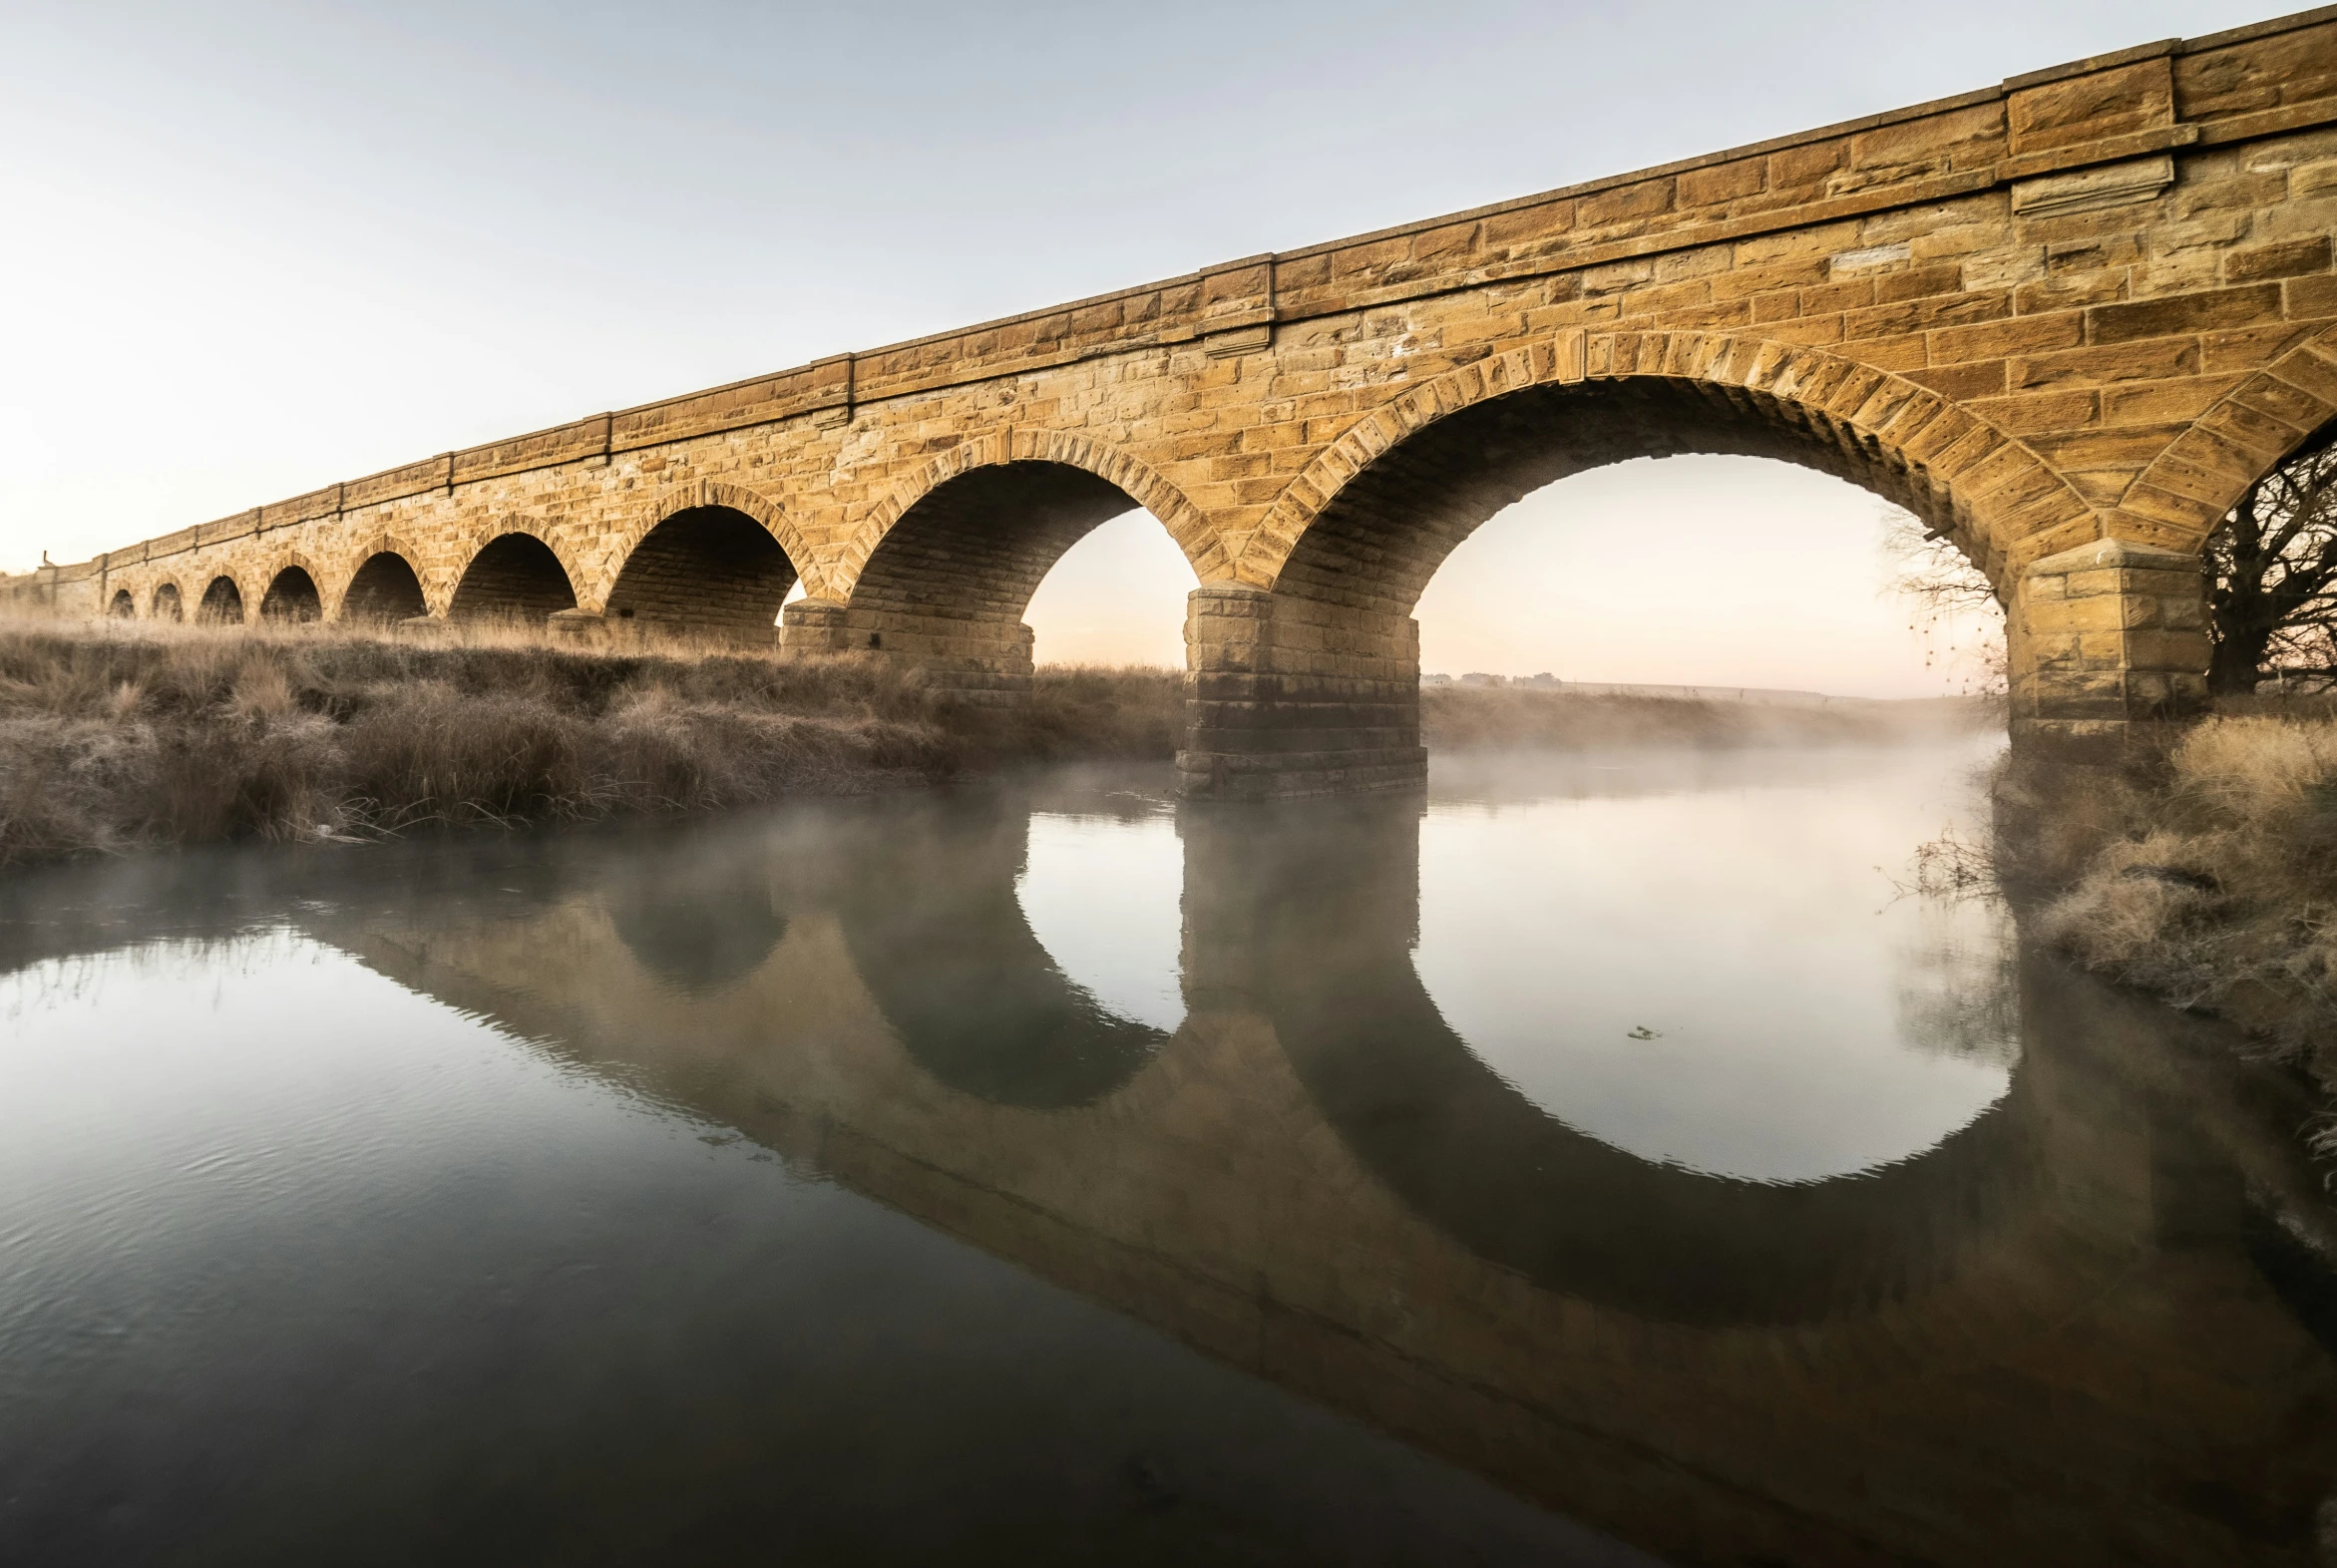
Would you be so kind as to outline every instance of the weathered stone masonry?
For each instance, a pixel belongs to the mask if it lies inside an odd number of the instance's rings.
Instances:
[[[19,608],[147,616],[215,603],[254,617],[286,568],[309,574],[324,617],[412,610],[405,562],[428,614],[531,612],[585,636],[614,620],[756,636],[798,576],[810,596],[787,608],[782,644],[917,660],[971,693],[1009,697],[1029,676],[1028,596],[1054,558],[1104,517],[1138,504],[1170,530],[1197,576],[1187,627],[1191,724],[1180,763],[1189,792],[1248,796],[1407,784],[1420,777],[1413,602],[1449,549],[1501,506],[1561,475],[1635,456],[1718,451],[1781,458],[1842,476],[1910,508],[1984,567],[2009,609],[2018,735],[2113,745],[2134,720],[2181,710],[2203,692],[2202,542],[2248,484],[2337,413],[2337,7],[2196,40],[2152,44],[1825,130],[1072,303],[439,456],[5,584]]]

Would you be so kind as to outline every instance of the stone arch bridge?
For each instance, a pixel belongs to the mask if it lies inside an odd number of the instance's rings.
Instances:
[[[1192,568],[1184,785],[1191,794],[1257,796],[1404,785],[1419,779],[1415,599],[1448,551],[1500,507],[1565,474],[1638,456],[1701,452],[1775,457],[1835,474],[1909,508],[1986,570],[2008,610],[2017,735],[2114,746],[2133,721],[2180,711],[2204,691],[2202,543],[2250,483],[2337,415],[2337,7],[2207,37],[2146,45],[1818,131],[1185,276],[446,453],[0,585],[19,608],[67,614],[386,619],[522,615],[585,637],[620,623],[760,641],[798,580],[777,634],[784,648],[911,660],[969,696],[1011,701],[1032,667],[1023,607],[1054,559],[1104,518],[1142,506],[1172,534]]]

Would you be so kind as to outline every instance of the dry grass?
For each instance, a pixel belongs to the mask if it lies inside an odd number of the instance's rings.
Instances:
[[[2006,822],[2031,886],[2047,893],[2035,927],[2043,939],[2106,975],[2189,1006],[2228,1015],[2293,1055],[2310,1057],[2319,1075],[2337,1084],[2337,722],[2322,712],[2282,713],[2251,703],[2253,710],[2212,717],[2176,740],[2159,767],[2120,776],[2101,770],[2017,770],[2006,777]]]
[[[1167,760],[1179,744],[1182,672],[1156,668],[1041,667],[1026,706],[969,706],[880,660],[791,658],[717,644],[572,649],[545,644],[539,629],[471,624],[385,634],[321,626],[226,628],[0,621],[0,860],[237,838],[292,840],[375,836],[414,828],[719,809],[801,792],[839,792],[942,779],[975,767],[1082,759]],[[1972,705],[1862,704],[1801,708],[1540,691],[1431,688],[1422,694],[1425,738],[1437,748],[1706,748],[1876,743],[1992,719]]]
[[[1159,672],[1048,671],[1028,712],[1011,717],[954,704],[878,661],[567,652],[510,636],[418,641],[310,631],[81,628],[0,623],[0,859],[244,837],[292,840],[373,835],[428,824],[506,823],[639,811],[692,811],[756,802],[793,792],[853,790],[946,777],[970,765],[1019,757],[1165,755],[1176,677]]]

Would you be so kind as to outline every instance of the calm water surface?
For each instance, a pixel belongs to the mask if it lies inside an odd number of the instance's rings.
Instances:
[[[2311,1563],[2337,1487],[2337,1217],[2291,1136],[2307,1106],[2200,1022],[2116,996],[2027,952],[2001,905],[1902,894],[1916,846],[1973,821],[1978,749],[1711,758],[1629,756],[1439,764],[1426,799],[1178,812],[1159,773],[1070,773],[949,794],[809,805],[717,822],[362,849],[195,854],[14,877],[0,905],[0,1564],[786,1561],[794,1563]]]

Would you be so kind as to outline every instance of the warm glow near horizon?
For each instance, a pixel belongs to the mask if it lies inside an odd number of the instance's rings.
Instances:
[[[1931,696],[1966,690],[1979,672],[1965,651],[1983,628],[1977,620],[1917,633],[1912,606],[1886,589],[1884,503],[1831,476],[1755,458],[1694,457],[1620,464],[1555,483],[1494,517],[1448,558],[1417,605],[1424,672],[1551,673],[1570,681],[1774,687],[1873,697]],[[1160,524],[1138,511],[1106,524],[1067,554],[1042,584],[1027,612],[1040,663],[1183,664],[1182,618],[1194,576]]]

